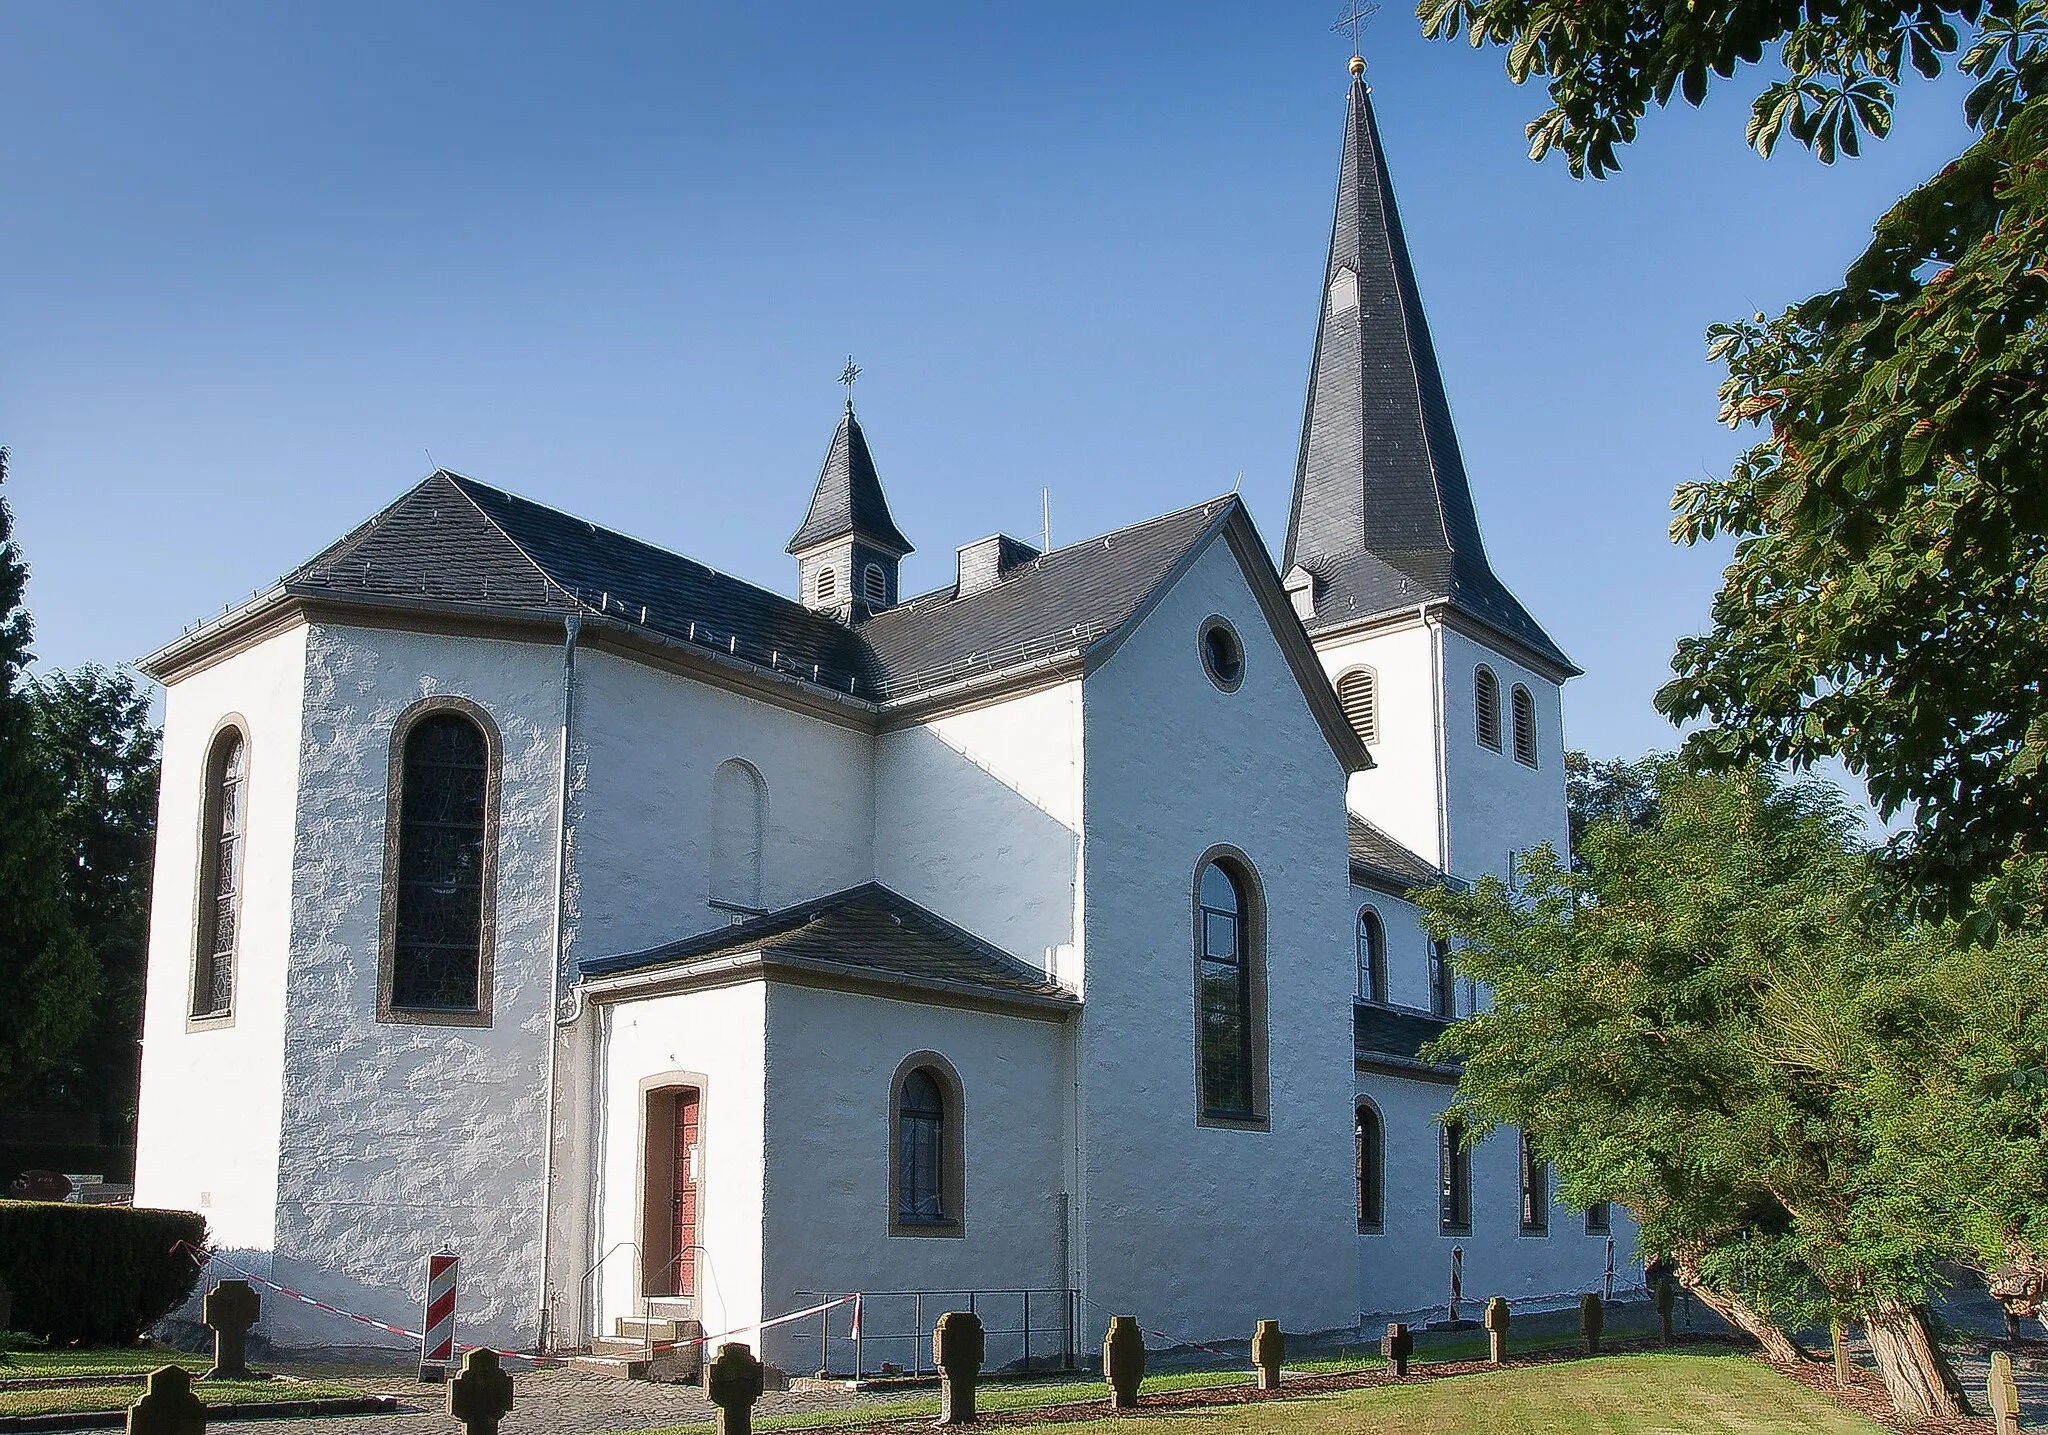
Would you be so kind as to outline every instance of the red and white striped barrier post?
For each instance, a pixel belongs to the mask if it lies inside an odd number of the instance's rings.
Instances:
[[[1453,1246],[1451,1260],[1449,1312],[1449,1319],[1453,1324],[1459,1320],[1459,1309],[1463,1298],[1462,1285],[1462,1262],[1463,1254],[1461,1246]]]
[[[428,1256],[428,1280],[424,1314],[419,1378],[422,1382],[439,1383],[446,1380],[449,1366],[454,1363],[454,1340],[457,1293],[458,1258],[453,1254],[439,1253]]]
[[[1610,1236],[1605,1243],[1604,1296],[1606,1301],[1611,1302],[1614,1296],[1615,1270],[1615,1240]]]

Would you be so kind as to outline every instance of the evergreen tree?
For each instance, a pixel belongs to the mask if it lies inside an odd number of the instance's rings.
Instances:
[[[0,1097],[19,1100],[63,1058],[91,1023],[99,976],[92,952],[74,923],[66,889],[64,851],[58,836],[59,784],[38,740],[35,697],[24,671],[31,660],[31,621],[23,602],[27,576],[4,497],[0,495]],[[0,450],[0,485],[6,477],[5,450]]]

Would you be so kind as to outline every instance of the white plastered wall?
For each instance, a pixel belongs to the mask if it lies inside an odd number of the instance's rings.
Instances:
[[[138,1204],[199,1211],[222,1255],[266,1275],[275,1237],[281,1095],[276,1075],[284,1046],[286,977],[306,629],[299,625],[175,682],[167,689],[145,1004],[136,1179]],[[233,1024],[187,1030],[198,906],[199,848],[205,769],[213,737],[232,713],[247,730],[245,869],[237,939]]]
[[[747,1326],[762,1319],[764,1135],[765,983],[755,980],[733,986],[596,1005],[601,1131],[594,1285],[598,1334],[611,1334],[618,1318],[641,1310],[642,1274],[637,1263],[642,1232],[645,1080],[681,1073],[700,1088],[699,1243],[704,1246],[698,1274],[698,1313],[708,1335]]]
[[[1560,686],[1452,628],[1442,631],[1448,792],[1450,817],[1449,870],[1468,881],[1486,874],[1507,876],[1509,852],[1522,852],[1547,840],[1562,857],[1568,850]],[[1484,662],[1499,680],[1502,749],[1498,753],[1477,742],[1474,705],[1476,668]],[[1537,765],[1532,769],[1514,758],[1511,695],[1517,683],[1531,691],[1536,721]]]
[[[1082,887],[1081,840],[1082,683],[1072,681],[880,735],[875,748],[874,826],[876,878],[885,885],[1078,989],[1081,973],[1075,950]]]
[[[1036,1355],[1056,1352],[1061,1306],[1045,1292],[1064,1286],[1063,1195],[1066,1181],[1065,1116],[1072,1088],[1061,1022],[775,983],[768,992],[767,1094],[766,1291],[771,1314],[809,1307],[817,1294],[852,1291],[951,1291],[1035,1288]],[[960,1080],[965,1123],[949,1129],[963,1139],[965,1187],[959,1234],[890,1234],[890,1105],[894,1078],[905,1057],[928,1050],[946,1059]],[[911,1364],[910,1342],[888,1336],[911,1329],[918,1310],[911,1301],[878,1298],[864,1304],[864,1357],[870,1370],[882,1359]],[[817,1368],[819,1327],[815,1318],[767,1335],[767,1357],[791,1370]],[[991,1297],[980,1308],[991,1331],[1019,1327],[1023,1302],[1013,1297]],[[991,1333],[988,1365],[995,1369],[1023,1354],[1021,1338]],[[947,1303],[927,1300],[918,1358],[928,1362],[929,1326]],[[850,1345],[838,1341],[831,1349],[835,1370],[852,1357]],[[846,1330],[843,1311],[831,1329]]]
[[[1180,1339],[1243,1337],[1262,1316],[1296,1331],[1335,1328],[1355,1319],[1351,1082],[1353,965],[1342,772],[1233,555],[1222,539],[1212,542],[1108,661],[1087,679],[1086,727],[1087,1005],[1081,1024],[1079,1267],[1088,1298]],[[1200,856],[1217,843],[1240,848],[1257,867],[1269,920],[1266,942],[1270,1130],[1252,1131],[1197,1125],[1191,893]],[[1223,693],[1207,678],[1197,646],[1204,618],[1226,616],[1245,646],[1243,684]]]
[[[1389,1004],[1426,1014],[1430,1013],[1429,964],[1429,940],[1421,921],[1419,910],[1410,901],[1353,883],[1350,888],[1350,909],[1354,922],[1360,910],[1369,906],[1379,913],[1385,935]],[[1354,934],[1353,957],[1356,971],[1356,946]]]
[[[1437,681],[1431,629],[1419,623],[1368,636],[1341,636],[1318,641],[1318,653],[1333,684],[1355,667],[1371,667],[1378,677],[1379,737],[1369,748],[1376,766],[1349,777],[1348,796],[1351,808],[1432,864],[1442,862],[1440,812]]]

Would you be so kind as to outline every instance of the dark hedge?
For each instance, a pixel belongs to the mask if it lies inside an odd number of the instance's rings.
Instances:
[[[208,1237],[204,1218],[194,1212],[45,1202],[0,1201],[0,1277],[12,1294],[11,1328],[60,1344],[118,1345],[131,1343],[191,1296],[199,1280],[198,1264],[177,1242],[203,1248]]]

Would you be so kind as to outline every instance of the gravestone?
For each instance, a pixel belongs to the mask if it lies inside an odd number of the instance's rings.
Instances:
[[[1673,1313],[1676,1301],[1676,1294],[1674,1284],[1668,1275],[1659,1278],[1654,1288],[1653,1301],[1658,1316],[1660,1343],[1665,1346],[1674,1344]]]
[[[491,1350],[473,1349],[465,1354],[459,1375],[448,1385],[445,1400],[447,1413],[461,1423],[467,1435],[497,1435],[501,1421],[513,1404],[513,1381],[503,1370],[498,1355]]]
[[[1132,1409],[1138,1402],[1139,1387],[1145,1371],[1145,1351],[1142,1333],[1133,1315],[1113,1315],[1103,1343],[1103,1364],[1105,1379],[1109,1386],[1111,1409]]]
[[[1406,1377],[1413,1348],[1413,1336],[1407,1324],[1399,1322],[1392,1322],[1387,1325],[1381,1344],[1381,1353],[1389,1364],[1396,1377]]]
[[[745,1343],[721,1344],[718,1355],[706,1369],[706,1389],[708,1397],[717,1409],[714,1427],[715,1435],[751,1435],[751,1411],[764,1389],[764,1369]]]
[[[245,1279],[222,1279],[206,1296],[202,1305],[202,1322],[214,1331],[214,1366],[204,1378],[214,1380],[251,1378],[246,1363],[247,1330],[257,1321],[262,1300]]]
[[[942,1314],[935,1325],[932,1338],[932,1360],[940,1375],[941,1408],[937,1424],[942,1425],[970,1424],[976,1421],[976,1381],[985,1356],[984,1329],[976,1313],[955,1311]]]
[[[1987,1394],[1993,1418],[1995,1435],[2020,1435],[2020,1401],[2010,1354],[2004,1351],[1994,1351],[1987,1381]]]
[[[145,1393],[129,1408],[125,1427],[129,1435],[202,1435],[206,1427],[206,1406],[191,1392],[192,1374],[177,1365],[167,1365],[152,1371],[148,1377]]]
[[[1508,1304],[1503,1297],[1495,1296],[1488,1301],[1484,1309],[1483,1323],[1488,1335],[1489,1362],[1496,1365],[1504,1364],[1506,1357],[1507,1338],[1511,1316]]]
[[[1580,1330],[1584,1352],[1589,1355],[1599,1354],[1600,1339],[1604,1321],[1603,1303],[1598,1293],[1588,1292],[1582,1296],[1580,1307]]]
[[[1258,1387],[1265,1391],[1276,1391],[1280,1388],[1282,1367],[1285,1359],[1285,1338],[1277,1320],[1259,1320],[1251,1342],[1251,1359],[1258,1373]]]

